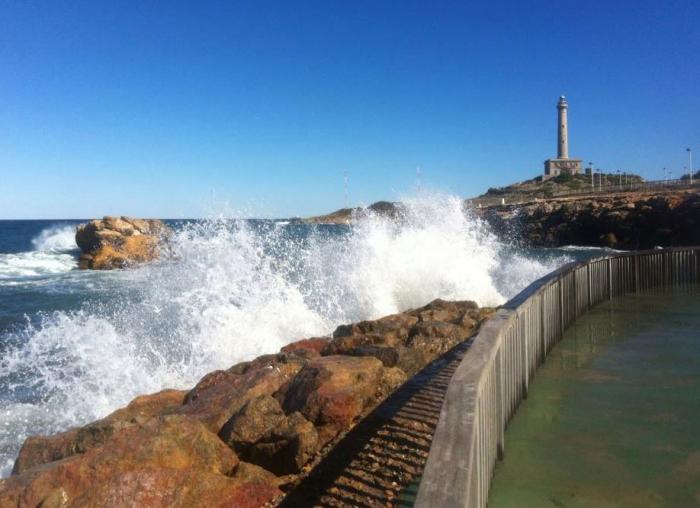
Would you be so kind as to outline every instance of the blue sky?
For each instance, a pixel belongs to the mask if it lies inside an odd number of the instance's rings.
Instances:
[[[162,217],[195,217],[229,208],[254,216],[280,217],[323,213],[344,206],[343,175],[347,171],[350,204],[397,198],[412,191],[419,166],[423,186],[467,197],[541,173],[543,160],[555,154],[556,100],[563,92],[569,99],[570,153],[605,169],[633,170],[648,178],[661,178],[665,166],[677,177],[688,160],[685,148],[694,146],[700,167],[700,1],[444,2],[317,1],[311,2],[0,2],[0,218],[81,218],[113,214]]]

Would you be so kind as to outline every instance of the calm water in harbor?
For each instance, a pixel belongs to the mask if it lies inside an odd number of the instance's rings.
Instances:
[[[679,507],[700,506],[700,286],[688,289],[664,290],[623,297],[601,304],[571,327],[540,369],[530,387],[529,397],[521,406],[506,432],[505,460],[497,465],[488,507]]]

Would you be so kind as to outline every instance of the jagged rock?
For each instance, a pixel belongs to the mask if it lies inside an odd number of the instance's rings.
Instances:
[[[294,378],[285,391],[282,406],[286,413],[299,411],[318,428],[323,442],[333,438],[341,431],[347,429],[376,399],[378,387],[382,378],[383,363],[372,357],[354,357],[333,355],[310,360]]]
[[[147,421],[153,416],[165,414],[181,405],[186,392],[177,390],[165,390],[160,392],[135,398],[129,405],[114,412],[102,419],[91,423],[83,427],[69,430],[52,436],[31,436],[25,440],[14,465],[13,474],[20,474],[35,466],[62,459],[83,453],[102,444],[117,431]]]
[[[481,310],[475,302],[469,301],[450,302],[438,299],[425,306],[405,313],[385,317],[378,320],[362,322],[338,327],[334,333],[334,337],[322,351],[322,355],[372,356],[378,359],[387,367],[398,367],[408,374],[413,374],[440,355],[475,333],[477,324],[487,316],[488,309]]]
[[[213,432],[218,433],[222,428],[248,401],[264,395],[272,395],[288,382],[301,370],[305,360],[301,357],[282,354],[283,355],[268,355],[252,362],[237,365],[228,371],[215,371],[207,375],[187,394],[184,403],[175,413],[191,416],[201,421]]]
[[[268,394],[250,400],[225,424],[219,433],[219,437],[239,454],[243,455],[257,442],[264,436],[268,434],[285,419],[285,414],[277,400]]]
[[[116,432],[100,446],[93,447],[84,453],[27,470],[22,475],[14,476],[0,482],[0,506],[36,506],[59,502],[63,505],[90,506],[116,506],[128,499],[117,496],[121,492],[128,492],[131,496],[143,498],[143,506],[173,506],[172,500],[189,497],[189,491],[201,487],[201,482],[208,476],[219,477],[221,482],[233,473],[239,462],[236,454],[200,423],[189,418],[171,415],[151,419]],[[180,478],[178,482],[166,480],[173,475]],[[150,484],[149,480],[160,480],[158,485]]]
[[[146,220],[123,217],[105,217],[101,220],[95,220],[79,226],[76,231],[76,242],[82,252],[80,259],[79,267],[86,269],[107,269],[122,268],[136,264],[147,262],[158,258],[163,240],[171,234],[171,229],[160,220]]]
[[[283,347],[281,351],[285,353],[292,353],[305,354],[308,356],[319,356],[324,349],[328,344],[329,341],[327,337],[320,337],[318,338],[312,338],[299,340],[291,343]]]
[[[623,195],[605,194],[580,198],[573,202],[570,198],[502,207],[483,208],[474,212],[485,219],[499,235],[511,241],[515,238],[528,245],[554,247],[564,245],[610,246],[625,249],[648,249],[657,246],[684,246],[700,244],[700,193],[696,190],[679,190],[658,193],[648,192],[627,193]]]
[[[246,456],[248,460],[263,467],[277,475],[285,475],[298,473],[317,451],[319,447],[319,436],[313,424],[306,419],[298,412],[293,412],[281,421],[279,425],[272,427],[269,432],[250,448]]]

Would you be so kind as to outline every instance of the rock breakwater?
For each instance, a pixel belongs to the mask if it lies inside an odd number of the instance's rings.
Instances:
[[[278,499],[324,455],[344,433],[419,369],[473,335],[492,309],[478,307],[474,302],[435,301],[421,308],[383,318],[338,327],[331,337],[307,338],[284,347],[280,353],[267,355],[208,374],[190,391],[169,390],[136,398],[129,405],[96,422],[52,436],[29,437],[21,449],[11,477],[0,481],[0,506],[115,506],[128,499],[140,506],[259,506]]]

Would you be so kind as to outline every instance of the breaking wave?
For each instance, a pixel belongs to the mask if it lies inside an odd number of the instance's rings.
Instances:
[[[74,269],[77,265],[77,246],[75,242],[75,226],[65,225],[51,227],[44,230],[31,241],[34,250],[20,253],[6,253],[0,254],[0,281],[8,279],[14,279],[22,277],[32,277],[62,273]]]
[[[42,314],[9,337],[0,364],[0,468],[7,475],[21,443],[28,434],[54,432],[98,418],[123,405],[137,395],[168,387],[187,388],[206,373],[264,353],[269,353],[298,338],[330,333],[339,323],[378,317],[425,304],[435,298],[476,300],[480,305],[498,305],[531,282],[569,259],[556,257],[544,262],[513,252],[499,243],[482,222],[465,213],[458,197],[429,195],[407,200],[399,222],[371,214],[358,220],[355,226],[314,226],[221,218],[180,224],[172,241],[172,258],[151,265],[110,274],[89,274],[92,280],[108,280],[112,288],[108,298],[88,298],[79,310]],[[58,229],[35,238],[36,253],[70,256],[75,267],[75,257],[65,251],[75,248],[70,230]]]

